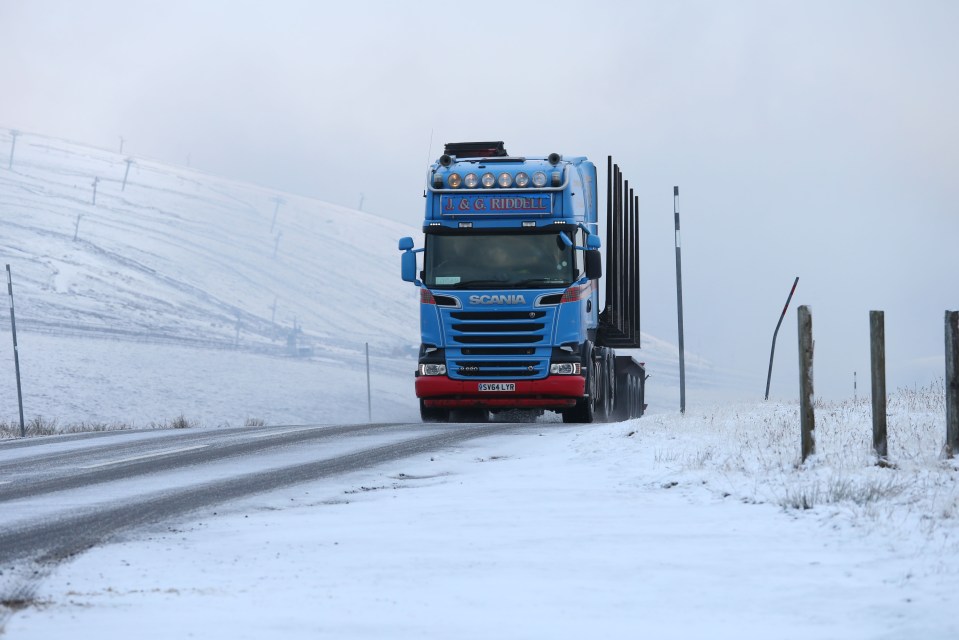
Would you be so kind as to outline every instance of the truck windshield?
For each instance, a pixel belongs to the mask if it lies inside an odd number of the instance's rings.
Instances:
[[[564,244],[557,233],[528,233],[520,235],[491,234],[447,235],[430,234],[427,238],[424,266],[426,286],[432,288],[497,288],[548,288],[570,285],[576,278],[573,249]]]

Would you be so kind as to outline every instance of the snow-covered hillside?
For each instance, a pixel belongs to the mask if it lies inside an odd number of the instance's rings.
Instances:
[[[413,407],[410,374],[418,327],[414,291],[399,285],[396,239],[415,230],[369,214],[134,157],[124,186],[128,156],[38,135],[22,134],[16,138],[12,169],[0,169],[0,259],[12,269],[26,418],[60,425],[120,423],[142,427],[181,415],[198,424],[215,425],[252,419],[279,422],[337,421],[366,418],[365,343],[369,343],[381,386],[379,407],[390,412]],[[4,385],[0,385],[0,420],[12,421],[17,412],[9,322],[3,322]],[[12,137],[4,132],[5,150]]]
[[[122,334],[137,337],[233,344],[254,345],[273,345],[297,324],[319,345],[334,343],[354,346],[368,341],[380,347],[408,346],[417,329],[412,291],[398,285],[397,238],[416,230],[369,214],[134,157],[124,188],[127,156],[33,135],[17,137],[13,169],[0,172],[0,212],[3,228],[0,250],[14,270],[17,303],[24,330],[52,327]]]

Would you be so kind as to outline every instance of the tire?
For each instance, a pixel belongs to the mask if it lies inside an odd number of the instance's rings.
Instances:
[[[640,380],[634,376],[630,376],[630,393],[629,414],[629,418],[636,418],[642,416],[642,400],[641,395]]]
[[[448,422],[450,417],[450,413],[449,409],[433,407],[426,407],[423,399],[420,399],[420,408],[421,420],[425,423],[435,423]]]
[[[616,420],[616,391],[615,364],[613,352],[606,349],[604,360],[604,374],[603,378],[604,394],[604,406],[602,420],[607,422]]]
[[[595,402],[589,398],[582,398],[573,408],[565,410],[562,414],[564,423],[583,423],[587,424],[595,421]]]
[[[597,382],[596,368],[593,362],[592,355],[592,346],[588,350],[588,357],[584,359],[584,369],[586,372],[586,382],[585,386],[587,397],[578,400],[575,406],[562,412],[563,419],[564,423],[593,423],[596,418],[597,400]]]

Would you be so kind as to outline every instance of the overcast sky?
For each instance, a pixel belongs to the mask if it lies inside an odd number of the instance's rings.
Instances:
[[[811,304],[816,342],[816,391],[825,398],[852,395],[853,371],[858,371],[860,396],[869,392],[869,309],[885,309],[889,386],[912,385],[943,375],[943,312],[959,305],[959,3],[949,1],[857,2],[413,2],[0,0],[0,145],[11,128],[117,149],[123,136],[124,151],[355,207],[419,226],[426,169],[448,140],[504,140],[510,153],[587,155],[604,171],[606,154],[613,155],[640,196],[643,263],[643,330],[669,341],[677,341],[672,186],[681,188],[686,349],[747,376],[741,381],[762,396],[773,329],[795,275],[801,280],[779,339],[772,395],[794,397],[798,387],[795,308]]]

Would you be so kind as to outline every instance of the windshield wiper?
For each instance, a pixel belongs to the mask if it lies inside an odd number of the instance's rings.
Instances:
[[[452,283],[446,286],[453,288],[487,287],[491,286],[494,287],[501,287],[509,282],[505,280],[493,279],[487,279],[483,280],[475,280],[463,281],[456,283]]]
[[[516,282],[510,282],[510,286],[525,287],[536,285],[557,286],[566,286],[567,283],[561,279],[545,277],[533,278],[523,280]]]

